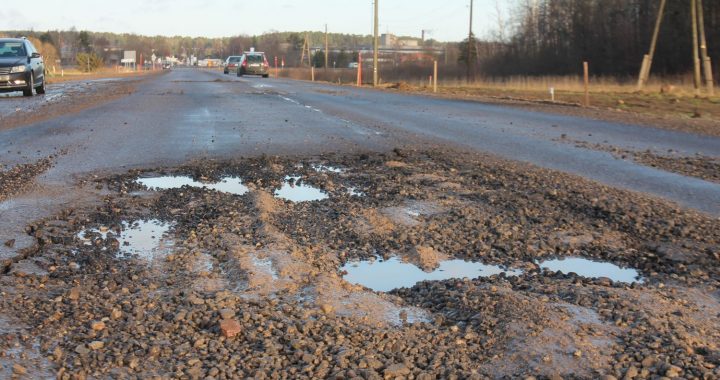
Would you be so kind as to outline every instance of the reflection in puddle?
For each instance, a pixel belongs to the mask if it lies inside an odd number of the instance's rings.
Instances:
[[[312,166],[314,170],[320,173],[326,173],[330,172],[335,173],[343,173],[345,170],[341,168],[333,166],[327,165],[314,164]]]
[[[294,202],[298,202],[317,201],[327,199],[328,195],[317,188],[307,185],[300,181],[300,177],[286,177],[286,181],[280,189],[275,191],[274,195],[277,197]]]
[[[77,235],[86,245],[93,245],[94,240],[102,239],[104,248],[103,251],[107,249],[104,243],[109,238],[114,238],[118,240],[119,244],[119,256],[136,255],[151,262],[158,255],[163,253],[174,246],[173,241],[167,237],[171,225],[155,219],[146,221],[137,221],[133,223],[122,222],[122,230],[119,236],[113,231],[103,227],[99,229],[92,229],[81,232]]]
[[[214,183],[205,183],[196,181],[190,177],[186,176],[161,176],[163,177],[144,178],[140,178],[136,181],[140,184],[145,186],[150,189],[159,190],[175,189],[187,186],[199,188],[203,188],[236,195],[242,195],[248,192],[248,188],[243,183],[241,179],[236,177],[225,177],[220,182]]]
[[[503,273],[510,275],[520,275],[521,271],[505,270],[498,266],[486,265],[479,263],[460,260],[450,260],[441,262],[439,268],[429,273],[423,271],[415,265],[402,262],[397,256],[385,261],[378,260],[372,261],[349,262],[341,269],[348,273],[343,277],[348,282],[361,285],[376,291],[386,292],[396,288],[411,287],[422,281],[438,281],[456,278],[470,278],[487,277]]]
[[[597,262],[582,258],[565,258],[561,259],[550,260],[540,263],[540,267],[544,269],[548,269],[552,271],[559,271],[566,274],[573,272],[580,276],[591,278],[605,277],[617,282],[624,282],[628,283],[637,282],[643,283],[638,271],[634,269],[622,268],[614,264],[605,262]]]

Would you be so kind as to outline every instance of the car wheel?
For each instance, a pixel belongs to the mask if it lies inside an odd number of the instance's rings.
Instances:
[[[33,96],[34,84],[34,74],[31,72],[29,76],[29,81],[27,89],[24,89],[23,91],[23,95],[27,97],[29,97]]]
[[[46,93],[45,86],[44,77],[42,82],[40,86],[36,88],[36,92],[37,94],[42,95]]]
[[[229,74],[229,73],[226,69],[224,72],[225,75]]]
[[[264,78],[269,78],[269,74],[265,74],[261,76]]]

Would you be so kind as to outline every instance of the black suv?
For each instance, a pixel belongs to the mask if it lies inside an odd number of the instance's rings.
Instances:
[[[24,96],[33,96],[33,88],[37,94],[45,94],[44,70],[45,71],[43,59],[31,42],[24,38],[0,38],[0,92],[7,92],[22,91]]]

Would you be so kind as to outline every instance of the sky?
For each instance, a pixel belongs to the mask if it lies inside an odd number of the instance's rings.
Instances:
[[[34,30],[38,31],[74,28],[102,32],[131,33],[146,35],[226,37],[242,34],[253,35],[275,30],[290,31],[323,30],[326,23],[330,32],[357,34],[372,34],[373,0],[131,0],[109,1],[87,0],[33,0],[30,7],[23,1],[5,1],[0,10],[0,30]],[[420,36],[423,29],[429,30],[428,37],[443,41],[458,41],[466,38],[468,32],[469,0],[379,0],[381,33],[389,32],[398,35]],[[505,21],[510,17],[512,0],[475,0],[474,27],[477,36],[486,37],[498,28],[498,7]]]

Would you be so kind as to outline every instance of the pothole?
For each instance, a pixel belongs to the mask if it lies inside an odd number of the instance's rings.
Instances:
[[[272,262],[269,258],[259,258],[253,255],[251,259],[252,263],[255,267],[257,269],[271,276],[272,280],[276,280],[279,278],[277,272],[274,268]]]
[[[366,195],[365,193],[361,191],[354,187],[349,187],[347,188],[347,192],[350,196],[357,197],[365,197]]]
[[[136,182],[150,189],[155,190],[162,190],[175,189],[187,186],[198,188],[203,188],[236,195],[242,195],[248,192],[248,188],[243,183],[242,179],[235,177],[223,177],[220,182],[209,183],[199,182],[188,176],[162,176],[160,177],[138,178]]]
[[[410,287],[422,281],[439,281],[456,278],[470,278],[487,277],[504,273],[508,275],[522,275],[521,271],[510,270],[497,266],[461,260],[453,260],[441,261],[438,268],[430,272],[425,272],[415,265],[403,262],[398,257],[393,257],[387,260],[382,259],[349,262],[342,267],[343,271],[348,273],[343,277],[348,282],[364,286],[373,290],[381,292],[387,292],[397,288]]]
[[[583,258],[571,257],[569,258],[563,258],[544,261],[539,264],[541,268],[557,272],[558,271],[566,274],[572,273],[589,278],[599,278],[603,277],[608,278],[615,282],[633,283],[634,282],[643,283],[644,281],[637,270],[630,268],[622,268],[612,263],[595,261],[590,260]]]
[[[300,202],[320,201],[328,198],[327,194],[318,188],[307,185],[301,180],[301,177],[288,176],[280,189],[276,190],[274,193],[275,196],[286,200],[299,203]]]
[[[101,246],[104,251],[113,246],[108,239],[113,239],[117,241],[118,257],[137,256],[148,261],[152,261],[159,255],[170,250],[174,245],[173,240],[168,237],[168,233],[172,225],[155,219],[145,221],[123,222],[119,232],[105,227],[90,229],[81,232],[76,236],[87,246]]]
[[[330,165],[313,164],[312,167],[314,170],[320,173],[344,173],[345,169],[338,167]]]

